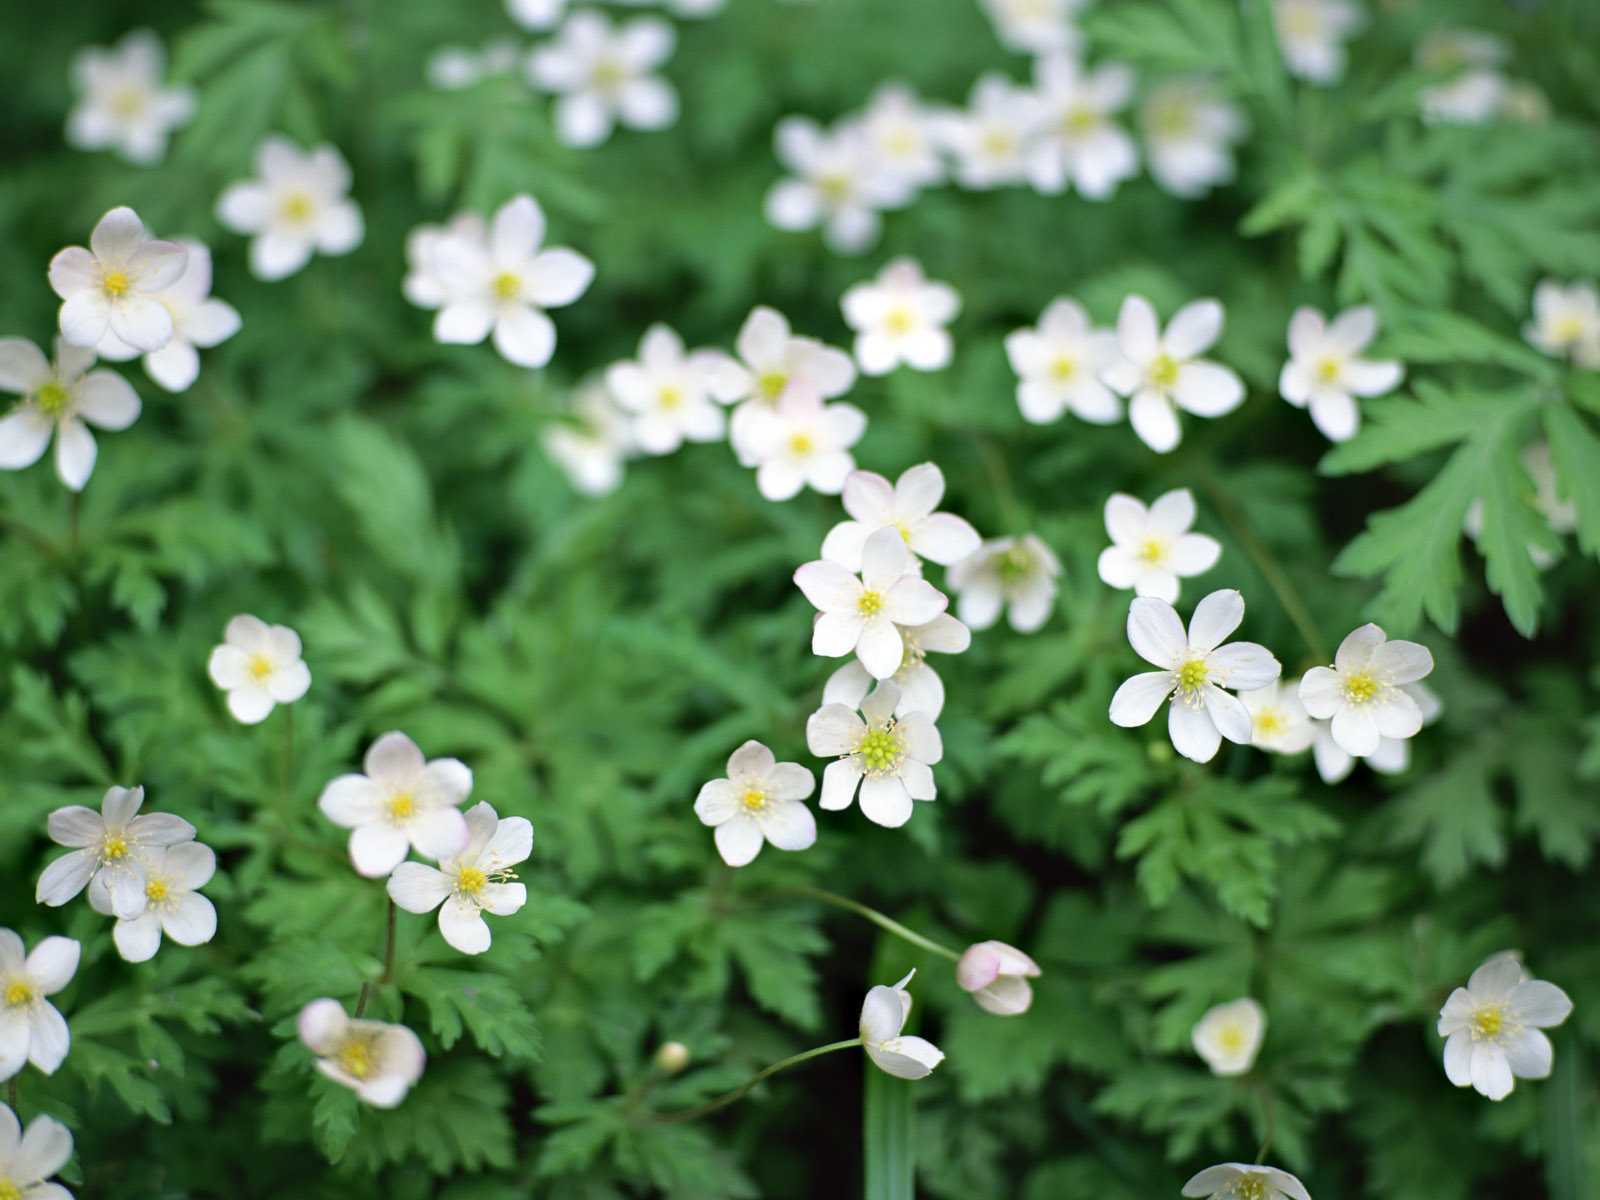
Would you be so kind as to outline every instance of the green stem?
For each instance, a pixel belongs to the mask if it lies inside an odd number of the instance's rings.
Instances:
[[[959,953],[912,930],[875,909],[843,896],[810,886],[797,886],[783,890],[815,899],[855,913],[893,934],[927,951],[941,955],[953,961],[960,961]]]
[[[396,937],[397,910],[392,897],[387,901],[384,960],[382,972],[376,983],[378,987],[390,982],[392,976]],[[374,988],[374,981],[369,980],[363,982],[353,1015],[355,1019],[363,1018]]]
[[[692,1109],[671,1113],[656,1114],[654,1119],[659,1123],[676,1123],[697,1119],[734,1103],[743,1097],[762,1081],[788,1068],[822,1055],[845,1049],[861,1047],[862,1043],[860,1037],[828,1044],[788,1057],[765,1068],[739,1087],[711,1101]]]
[[[1272,1143],[1275,1132],[1275,1112],[1271,1090],[1264,1085],[1258,1094],[1262,1105],[1264,1133],[1262,1141],[1256,1152],[1253,1162],[1258,1165],[1264,1165],[1266,1155]]]
[[[294,710],[292,704],[284,706],[284,738],[280,769],[280,806],[285,822],[289,822],[290,806],[290,792],[294,754]]]
[[[1030,524],[1019,500],[1004,456],[991,440],[981,435],[974,438],[986,472],[990,478],[1000,502],[1004,519],[1010,533],[1017,535],[1027,532]]]

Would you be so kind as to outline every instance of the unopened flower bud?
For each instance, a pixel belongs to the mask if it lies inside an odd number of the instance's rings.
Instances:
[[[670,1041],[659,1046],[654,1057],[654,1062],[657,1069],[666,1074],[671,1075],[681,1072],[690,1062],[690,1051],[682,1042]]]
[[[971,945],[957,962],[956,975],[959,986],[971,994],[981,1008],[996,1015],[1020,1015],[1028,1010],[1034,997],[1027,978],[1040,976],[1042,970],[1031,957],[1007,944],[992,940]]]

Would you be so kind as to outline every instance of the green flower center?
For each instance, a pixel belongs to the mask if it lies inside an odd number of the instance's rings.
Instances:
[[[760,375],[758,382],[758,388],[762,396],[769,401],[775,401],[783,394],[788,382],[788,374],[781,371],[772,371]]]
[[[1204,659],[1196,658],[1185,662],[1176,672],[1178,688],[1185,693],[1195,693],[1207,682],[1209,674],[1208,665]]]
[[[1168,389],[1174,386],[1177,380],[1179,371],[1179,363],[1168,354],[1163,353],[1158,355],[1150,365],[1148,373],[1149,382],[1157,388]]]
[[[1030,575],[1034,568],[1034,557],[1030,551],[1019,545],[1015,545],[1002,552],[996,563],[996,570],[1004,583],[1013,584],[1021,581]]]
[[[1233,1196],[1240,1200],[1269,1200],[1268,1184],[1265,1176],[1259,1173],[1253,1172],[1243,1176],[1233,1184]]]
[[[71,398],[71,392],[55,379],[42,384],[33,395],[34,403],[45,416],[56,417],[66,408]]]
[[[868,775],[887,772],[897,767],[904,754],[903,740],[895,733],[891,725],[881,728],[871,729],[862,739],[856,750]]]

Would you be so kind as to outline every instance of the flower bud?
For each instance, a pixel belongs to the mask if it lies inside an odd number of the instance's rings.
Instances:
[[[956,967],[956,978],[960,987],[971,994],[980,1007],[995,1015],[1020,1015],[1028,1010],[1034,997],[1027,978],[1039,976],[1042,971],[1033,959],[1019,950],[1002,942],[990,940],[972,945],[964,952]]]
[[[679,1073],[690,1063],[690,1051],[682,1042],[670,1041],[659,1046],[654,1057],[654,1065],[664,1074],[671,1075]]]

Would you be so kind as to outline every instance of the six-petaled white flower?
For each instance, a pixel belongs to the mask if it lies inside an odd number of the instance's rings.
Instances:
[[[1224,318],[1223,305],[1212,299],[1197,300],[1179,309],[1163,331],[1151,303],[1142,296],[1132,295],[1125,299],[1119,314],[1117,330],[1119,359],[1104,371],[1101,378],[1121,394],[1130,397],[1129,419],[1137,435],[1152,449],[1162,454],[1175,448],[1182,437],[1175,406],[1202,418],[1222,416],[1237,407],[1245,397],[1244,384],[1231,369],[1198,357],[1221,336]]]
[[[1026,174],[1033,187],[1046,194],[1060,193],[1069,184],[1090,201],[1107,199],[1120,183],[1137,172],[1138,154],[1132,137],[1115,122],[1114,115],[1127,105],[1133,93],[1134,75],[1125,64],[1111,63],[1087,71],[1069,56],[1059,55],[1038,59],[1033,72],[1040,111],[1037,126],[1027,154]]]
[[[966,109],[942,114],[935,119],[936,137],[955,159],[954,175],[961,187],[984,190],[1023,183],[1028,177],[1027,152],[1042,111],[1037,97],[1001,75],[987,72],[975,82]]]
[[[335,146],[323,144],[306,153],[284,137],[273,135],[263,140],[255,157],[256,178],[229,186],[219,198],[216,208],[218,220],[233,232],[251,236],[249,260],[252,273],[261,280],[278,281],[304,268],[314,253],[337,256],[351,252],[361,243],[364,233],[361,211],[348,197],[351,179],[349,167]]]
[[[1054,607],[1061,564],[1052,550],[1035,534],[985,540],[974,553],[952,565],[947,576],[950,587],[958,593],[958,616],[968,627],[981,630],[994,626],[1004,609],[1011,628],[1020,633],[1033,633],[1045,623]]]
[[[301,640],[288,626],[267,624],[251,614],[240,614],[229,621],[224,631],[224,642],[213,649],[208,661],[208,673],[213,683],[227,693],[227,706],[235,719],[247,725],[264,721],[277,704],[290,704],[301,698],[310,687],[310,671],[301,659]]]
[[[1153,597],[1175,604],[1180,594],[1179,578],[1204,574],[1219,560],[1221,545],[1208,535],[1190,532],[1197,511],[1192,494],[1186,487],[1160,495],[1148,508],[1135,497],[1116,492],[1107,500],[1104,512],[1105,527],[1113,543],[1099,554],[1098,573],[1103,582],[1114,588],[1134,588],[1139,596]]]
[[[870,989],[864,1001],[859,1020],[859,1034],[866,1054],[877,1067],[895,1077],[912,1080],[926,1078],[946,1057],[935,1045],[920,1037],[903,1035],[902,1031],[911,1012],[912,999],[905,988],[915,974],[914,969],[892,986],[877,985]]]
[[[181,237],[177,241],[187,252],[187,265],[176,281],[153,295],[172,314],[173,335],[161,349],[143,354],[143,365],[150,378],[167,391],[180,394],[194,384],[200,369],[199,349],[213,347],[233,336],[241,326],[240,314],[228,303],[210,295],[213,271],[210,251],[198,241]],[[138,357],[140,352],[108,332],[99,345],[99,354],[110,361],[123,361]]]
[[[1344,73],[1347,58],[1345,44],[1365,23],[1364,11],[1352,0],[1273,0],[1273,16],[1277,40],[1289,73],[1314,84],[1329,85],[1337,82]]]
[[[439,909],[439,931],[448,945],[465,954],[481,954],[491,946],[491,934],[483,913],[506,917],[520,910],[527,901],[526,885],[516,881],[515,867],[532,853],[533,827],[526,818],[515,816],[501,819],[487,802],[479,802],[464,813],[469,840],[457,854],[441,858],[439,867],[413,862],[400,862],[388,879],[386,890],[397,906],[415,914]]]
[[[1515,1078],[1540,1079],[1550,1076],[1554,1053],[1549,1039],[1540,1029],[1561,1025],[1574,1008],[1567,994],[1554,984],[1530,977],[1514,955],[1503,953],[1488,959],[1473,972],[1465,987],[1455,988],[1440,1011],[1437,1030],[1446,1040],[1443,1059],[1447,1077],[1457,1088],[1470,1086],[1489,1099],[1499,1101],[1512,1092]]]
[[[1417,682],[1433,671],[1433,657],[1426,647],[1414,642],[1388,639],[1379,625],[1368,623],[1351,632],[1338,647],[1332,667],[1314,667],[1306,672],[1299,685],[1299,697],[1312,718],[1331,720],[1331,736],[1338,746],[1355,757],[1368,757],[1376,751],[1382,738],[1403,739],[1416,735],[1423,722],[1421,708],[1403,686]]]
[[[1593,282],[1581,281],[1564,286],[1552,279],[1544,279],[1536,286],[1533,296],[1533,319],[1524,328],[1524,335],[1531,344],[1550,356],[1569,359],[1581,368],[1600,370],[1600,294]]]
[[[1112,331],[1095,328],[1083,307],[1074,300],[1062,296],[1045,308],[1037,327],[1016,330],[1006,336],[1005,347],[1010,364],[1018,376],[1017,399],[1023,418],[1032,423],[1043,424],[1057,420],[1066,410],[1079,418],[1095,424],[1110,424],[1122,418],[1122,403],[1099,375],[1118,359],[1117,338]]]
[[[1278,1168],[1258,1164],[1222,1163],[1205,1169],[1190,1178],[1184,1185],[1181,1193],[1184,1197],[1201,1198],[1205,1200],[1311,1200],[1309,1193],[1297,1177]]]
[[[738,361],[722,367],[727,379],[718,381],[717,396],[735,404],[729,431],[730,442],[742,466],[755,466],[757,444],[770,445],[770,441],[762,438],[763,428],[773,417],[781,400],[793,393],[808,393],[825,400],[844,395],[856,381],[856,369],[850,356],[813,338],[794,335],[785,316],[766,306],[756,306],[740,328],[736,344]]]
[[[1354,436],[1360,425],[1360,410],[1354,397],[1375,397],[1395,389],[1403,378],[1404,368],[1398,361],[1365,359],[1359,355],[1376,334],[1378,326],[1376,310],[1366,305],[1341,312],[1330,324],[1319,310],[1305,306],[1296,310],[1287,329],[1290,358],[1281,371],[1279,384],[1281,396],[1295,407],[1308,407],[1315,426],[1333,442],[1345,441]]]
[[[981,539],[967,520],[953,514],[935,511],[944,496],[945,483],[942,471],[931,461],[908,468],[893,485],[885,477],[869,471],[853,471],[843,483],[842,505],[852,519],[836,524],[827,534],[821,546],[821,557],[854,572],[861,571],[863,550],[868,538],[883,528],[895,529],[916,557],[949,567],[977,550]]]
[[[566,145],[591,148],[608,140],[616,123],[635,130],[658,130],[672,125],[678,114],[678,96],[670,84],[652,73],[669,59],[676,44],[672,25],[653,17],[638,18],[617,26],[600,13],[586,10],[573,13],[563,24],[555,40],[533,51],[528,64],[529,79],[540,89],[560,95],[555,106],[555,133]]]
[[[317,804],[335,825],[352,829],[348,850],[357,872],[366,877],[384,877],[402,862],[410,848],[439,861],[462,854],[471,834],[460,808],[472,789],[472,772],[455,758],[426,760],[417,745],[403,733],[390,731],[375,741],[364,756],[364,774],[352,773],[335,778],[324,789]]]
[[[801,851],[816,843],[815,817],[804,802],[816,788],[813,773],[798,763],[778,763],[770,750],[759,741],[749,740],[735,750],[726,762],[727,777],[710,780],[701,787],[693,806],[700,823],[714,828],[714,840],[719,854],[730,867],[742,867],[755,859],[765,841],[784,851]]]
[[[17,1200],[73,1200],[72,1193],[60,1185],[47,1182],[71,1159],[73,1139],[66,1126],[46,1115],[35,1116],[24,1132],[14,1111],[7,1105],[0,1103],[0,1196]]]
[[[897,528],[887,527],[872,534],[864,544],[860,576],[834,562],[819,560],[802,565],[794,574],[795,583],[819,612],[813,627],[812,648],[816,655],[838,658],[854,652],[875,679],[887,679],[901,667],[905,647],[899,627],[925,625],[946,609],[948,597],[921,577],[918,565]]]
[[[645,453],[660,455],[676,451],[685,442],[710,442],[722,438],[726,424],[725,412],[713,398],[725,385],[728,357],[717,350],[687,351],[678,333],[662,323],[651,326],[641,339],[638,359],[616,363],[606,370],[606,383],[618,406],[632,415],[631,433],[634,440]]]
[[[111,786],[104,795],[100,813],[78,804],[53,810],[46,821],[48,834],[57,844],[71,848],[71,852],[53,861],[42,874],[36,888],[36,901],[50,907],[62,906],[88,887],[92,906],[98,911],[121,918],[138,916],[146,907],[150,865],[163,849],[191,841],[197,832],[192,824],[170,813],[139,813],[145,789]]]
[[[1159,186],[1181,198],[1196,198],[1216,186],[1230,182],[1236,174],[1232,146],[1244,137],[1247,126],[1241,111],[1221,94],[1212,82],[1202,77],[1167,81],[1153,89],[1141,105],[1139,115],[1150,172]]]
[[[585,495],[600,496],[615,490],[622,480],[625,462],[636,446],[630,419],[621,412],[609,390],[601,381],[591,381],[575,391],[571,402],[572,420],[551,422],[541,431],[541,443],[545,452],[564,472],[574,488]]]
[[[77,969],[82,945],[71,938],[55,936],[45,938],[28,953],[20,936],[10,929],[0,928],[0,1081],[13,1077],[29,1062],[44,1074],[53,1074],[67,1055],[71,1041],[67,1023],[47,998],[67,987]]]
[[[43,454],[55,435],[54,467],[59,478],[70,490],[81,491],[94,469],[98,447],[88,425],[115,431],[128,428],[138,417],[142,408],[136,392],[121,376],[107,369],[89,371],[95,360],[94,351],[57,338],[53,364],[34,343],[22,338],[0,338],[0,392],[16,394],[22,398],[0,422],[0,469],[15,470],[33,465]]]
[[[164,935],[183,947],[208,943],[216,933],[217,913],[211,901],[197,892],[214,876],[216,864],[215,852],[199,842],[189,841],[142,854],[144,911],[136,915],[119,917],[113,928],[113,939],[120,956],[128,962],[143,962],[155,956]]]
[[[1240,691],[1239,698],[1249,713],[1252,724],[1251,744],[1272,753],[1291,755],[1301,753],[1311,746],[1317,734],[1317,724],[1310,719],[1298,697],[1298,680],[1290,682],[1279,679],[1258,688]]]
[[[164,156],[170,133],[188,121],[193,113],[195,97],[191,87],[162,87],[165,56],[160,40],[152,31],[141,29],[127,33],[114,48],[89,47],[75,55],[71,69],[74,85],[82,95],[67,120],[66,141],[77,148],[87,150],[112,149],[128,160],[141,165],[155,164]]]
[[[299,1038],[316,1057],[316,1066],[325,1076],[354,1091],[362,1101],[379,1108],[393,1108],[400,1103],[421,1074],[427,1059],[419,1038],[405,1026],[348,1017],[339,1001],[326,998],[311,1001],[301,1010],[297,1022]]]
[[[760,420],[752,420],[745,431],[747,451],[757,471],[757,486],[764,498],[774,501],[789,500],[806,486],[822,494],[837,495],[856,466],[850,450],[865,432],[867,421],[861,410],[848,403],[824,404],[813,392],[791,389],[770,412],[760,411]]]
[[[782,231],[804,231],[821,226],[825,243],[839,254],[855,254],[866,250],[878,237],[881,224],[879,210],[901,206],[910,199],[912,188],[903,176],[881,169],[873,146],[860,124],[845,124],[827,131],[809,118],[795,116],[780,121],[774,135],[777,158],[792,175],[777,182],[766,195],[765,212],[768,222]]]
[[[1192,1046],[1215,1075],[1222,1076],[1242,1075],[1250,1070],[1259,1051],[1265,1032],[1266,1014],[1261,1005],[1252,998],[1245,997],[1210,1008],[1194,1026],[1191,1035]]]
[[[1196,605],[1187,631],[1171,604],[1154,598],[1138,598],[1131,602],[1127,623],[1127,635],[1134,650],[1159,670],[1133,676],[1120,686],[1110,702],[1110,719],[1122,728],[1146,725],[1170,697],[1168,733],[1177,752],[1199,763],[1213,759],[1223,737],[1238,744],[1249,744],[1254,733],[1250,715],[1241,701],[1224,688],[1247,690],[1259,688],[1279,677],[1282,667],[1264,646],[1249,642],[1221,643],[1242,621],[1246,605],[1238,590],[1224,589],[1209,594]]]
[[[1410,739],[1380,737],[1376,749],[1369,755],[1358,759],[1342,747],[1334,738],[1329,720],[1315,720],[1308,722],[1313,730],[1312,753],[1318,774],[1326,784],[1337,784],[1350,775],[1357,761],[1379,774],[1392,775],[1404,772],[1410,764]],[[1424,728],[1432,723],[1442,714],[1442,704],[1438,696],[1423,683],[1402,684],[1400,690],[1410,697],[1420,711]]]
[[[931,767],[943,759],[942,741],[930,717],[917,711],[895,715],[900,698],[898,686],[884,680],[855,709],[843,704],[825,704],[807,720],[807,744],[813,754],[837,759],[825,768],[819,806],[829,811],[849,807],[859,786],[861,813],[876,823],[891,828],[905,824],[912,816],[913,800],[930,801],[937,795]]]
[[[901,364],[923,372],[941,369],[950,363],[953,347],[951,336],[944,327],[960,309],[959,295],[948,284],[927,279],[915,259],[899,258],[888,264],[872,282],[853,285],[844,292],[841,303],[845,320],[856,331],[855,358],[863,373],[870,376],[885,375]]]
[[[996,1015],[1020,1015],[1030,1008],[1033,996],[1028,979],[1041,975],[1041,969],[1031,957],[1006,943],[991,940],[969,946],[958,961],[955,969],[958,985],[972,996],[975,1002],[986,1011]]]
[[[61,336],[73,345],[94,348],[110,333],[142,353],[161,349],[173,336],[173,316],[156,296],[180,277],[185,268],[187,253],[179,243],[151,238],[137,214],[125,205],[106,212],[91,233],[89,247],[69,246],[51,258],[48,273],[50,286],[63,301],[59,314]]]
[[[934,721],[941,714],[945,700],[944,684],[938,674],[925,660],[928,653],[964,653],[971,645],[971,632],[963,623],[947,613],[942,613],[931,621],[919,626],[898,626],[903,646],[901,666],[888,678],[901,690],[895,711],[897,716],[919,711]],[[869,671],[856,659],[831,674],[825,685],[822,700],[824,705],[838,703],[857,709],[876,682]]]

